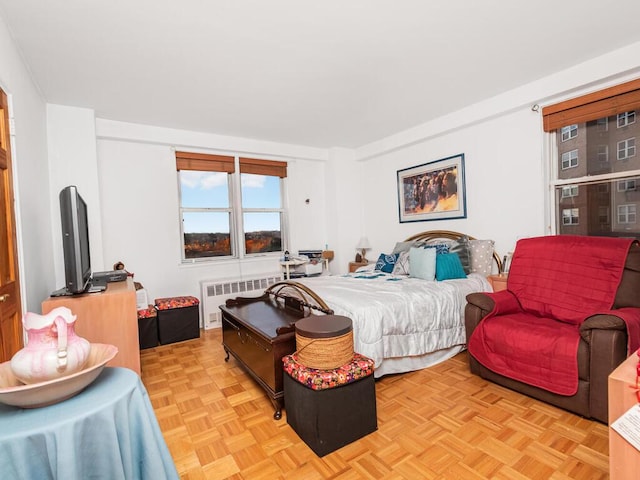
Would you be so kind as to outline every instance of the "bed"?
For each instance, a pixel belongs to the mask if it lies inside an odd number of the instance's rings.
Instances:
[[[348,274],[297,279],[293,282],[281,282],[271,287],[272,291],[281,292],[293,285],[303,291],[304,302],[318,313],[328,312],[349,317],[353,320],[354,350],[375,360],[375,377],[422,369],[443,361],[464,350],[466,343],[464,321],[464,312],[467,294],[492,290],[485,273],[468,273],[467,278],[438,281],[433,281],[374,270],[374,265]],[[452,244],[465,239],[476,242],[475,238],[451,231],[435,230],[414,235],[404,241],[423,245]],[[502,262],[494,250],[491,242],[490,262],[494,271],[500,271]]]

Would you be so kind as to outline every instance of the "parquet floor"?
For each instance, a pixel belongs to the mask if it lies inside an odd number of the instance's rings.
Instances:
[[[148,391],[163,433],[182,479],[266,479],[341,479],[439,480],[452,479],[518,479],[591,480],[608,478],[608,431],[606,426],[574,415],[487,382],[469,373],[465,352],[435,367],[416,372],[386,377],[376,382],[378,431],[319,459],[286,423],[286,407],[281,420],[274,421],[272,405],[263,392],[232,357],[226,364],[219,330],[209,330],[199,339],[142,351],[142,379]]]

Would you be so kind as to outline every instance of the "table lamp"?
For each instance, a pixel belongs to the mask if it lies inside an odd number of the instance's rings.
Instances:
[[[366,257],[365,254],[366,250],[371,248],[368,238],[365,236],[363,236],[358,243],[356,248],[360,250],[361,250],[362,261],[363,263],[367,263]]]

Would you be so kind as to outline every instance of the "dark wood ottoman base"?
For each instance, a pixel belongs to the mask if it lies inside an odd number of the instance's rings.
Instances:
[[[332,452],[364,436],[377,430],[377,418],[374,375],[370,375],[357,381],[334,388],[323,390],[313,390],[301,384],[284,373],[284,393],[287,422],[304,442],[320,457]]]

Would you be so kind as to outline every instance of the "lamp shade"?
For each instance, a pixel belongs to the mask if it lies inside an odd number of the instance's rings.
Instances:
[[[360,249],[370,249],[371,247],[368,238],[365,236],[363,236],[358,243],[357,247],[355,248]]]

